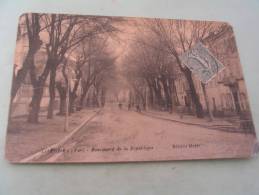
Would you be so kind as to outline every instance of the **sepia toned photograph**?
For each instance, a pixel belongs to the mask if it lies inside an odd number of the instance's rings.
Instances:
[[[255,128],[253,123],[248,96],[233,30],[227,22],[182,20],[150,18],[69,15],[61,14],[27,13],[20,16],[18,26],[14,59],[12,85],[10,96],[10,107],[6,141],[6,158],[12,163],[88,163],[157,161],[234,158],[249,158],[253,155],[256,142]]]

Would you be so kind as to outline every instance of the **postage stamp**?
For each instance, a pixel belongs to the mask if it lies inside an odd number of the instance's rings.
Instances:
[[[189,68],[201,81],[202,82],[206,84],[207,83],[218,73],[222,70],[224,69],[224,65],[204,46],[201,42],[196,43],[191,49],[182,54],[180,57],[182,64]]]

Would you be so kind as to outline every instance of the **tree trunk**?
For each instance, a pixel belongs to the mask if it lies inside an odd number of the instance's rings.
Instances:
[[[163,87],[165,95],[166,103],[166,110],[170,112],[172,111],[172,102],[171,95],[169,87],[167,83],[167,79],[166,78],[162,78],[161,80]]]
[[[151,86],[149,86],[149,101],[150,103],[149,105],[152,109],[154,105],[154,101],[153,90]]]
[[[148,102],[148,106],[152,108],[154,107],[154,90],[151,83],[149,79],[146,79],[148,86],[148,97],[149,101]]]
[[[62,116],[66,114],[66,96],[61,96],[60,99],[60,104],[59,111],[58,115],[62,115]]]
[[[106,93],[105,89],[102,88],[101,93],[101,106],[104,107],[105,103],[105,93]]]
[[[142,102],[143,110],[146,111],[146,93],[145,95],[146,91],[144,94],[144,97],[142,94]]]
[[[56,68],[53,68],[50,73],[50,77],[49,90],[49,96],[50,100],[49,98],[48,112],[47,117],[48,119],[52,119],[53,118],[53,114],[55,99],[55,84],[56,72]]]
[[[28,122],[33,123],[38,123],[38,119],[40,108],[40,106],[44,90],[44,85],[47,78],[49,74],[51,62],[48,60],[45,67],[43,72],[39,77],[37,80],[36,73],[36,69],[34,65],[30,68],[30,76],[33,88],[33,94],[28,117]]]
[[[241,111],[240,105],[239,102],[238,94],[235,90],[235,92],[232,91],[233,99],[234,97],[234,102],[236,110],[236,113],[239,115]]]
[[[204,114],[202,106],[199,99],[198,95],[196,91],[192,77],[191,72],[188,68],[184,69],[184,73],[188,82],[191,94],[192,102],[193,102],[195,106],[196,116],[199,118],[203,118],[204,116]]]
[[[171,87],[172,98],[172,102],[174,107],[179,105],[179,100],[176,88],[175,81],[176,80],[171,80],[171,85],[170,89]]]
[[[11,94],[11,104],[17,93],[17,92],[21,86],[25,79],[30,67],[33,66],[34,62],[34,56],[37,50],[35,51],[31,49],[30,48],[26,56],[21,69],[18,72],[16,77],[13,77],[12,87]]]
[[[99,98],[99,89],[96,89],[94,95],[95,93],[95,102],[97,107],[99,108],[100,107]]]
[[[72,93],[70,93],[69,102],[69,113],[74,113],[75,112],[75,108],[74,110],[75,106],[75,103],[76,95]]]
[[[28,117],[28,122],[31,123],[38,123],[39,114],[40,110],[40,105],[43,94],[43,85],[41,85],[39,81],[38,83],[40,84],[35,85],[34,86],[32,99],[30,105],[30,109]]]
[[[77,97],[77,94],[76,93],[79,86],[80,78],[77,78],[76,82],[75,83],[74,87],[71,93],[70,92],[69,105],[69,111],[70,113],[74,113],[75,111],[75,101]]]
[[[160,82],[158,82],[154,80],[153,83],[156,100],[156,105],[160,106],[158,107],[160,108],[164,106],[164,102],[161,92],[161,87],[159,83]]]
[[[213,121],[214,117],[213,118],[213,114],[210,107],[209,103],[209,99],[207,93],[205,84],[201,83],[202,87],[205,100],[207,109],[209,116],[209,120],[210,122]]]
[[[67,93],[66,89],[67,91],[66,87],[62,86],[63,85],[59,82],[57,82],[56,85],[56,87],[58,91],[60,99],[59,111],[58,115],[65,115],[66,111],[66,91]]]
[[[80,99],[80,104],[79,102],[80,106],[80,108],[81,110],[84,106],[84,101],[87,93],[89,89],[89,86],[84,86],[83,89]]]

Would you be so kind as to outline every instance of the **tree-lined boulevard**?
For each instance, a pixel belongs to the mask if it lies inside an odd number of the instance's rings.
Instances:
[[[18,161],[43,152],[43,149],[62,142],[59,146],[64,150],[79,149],[83,151],[70,153],[39,154],[35,162],[81,162],[110,161],[167,160],[174,159],[240,157],[248,154],[255,137],[252,119],[232,28],[224,22],[194,21],[116,17],[28,13],[20,17],[17,39],[16,60],[14,65],[7,142],[7,156],[9,160]],[[205,84],[195,73],[192,68],[183,63],[182,56],[198,45],[199,44],[214,57],[225,66]],[[209,60],[193,52],[191,57],[194,63],[203,67],[205,72],[209,70]],[[132,148],[132,151],[111,151],[117,146]],[[64,137],[69,135],[72,131],[76,132],[63,142]],[[139,154],[134,147],[143,149]],[[82,121],[89,121],[85,125]],[[188,144],[195,146],[190,148]],[[106,153],[101,151],[108,149]]]

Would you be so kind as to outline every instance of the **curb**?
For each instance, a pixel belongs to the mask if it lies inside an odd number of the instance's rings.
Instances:
[[[17,162],[22,163],[32,162],[38,159],[47,153],[43,151],[50,150],[52,148],[57,148],[61,146],[66,142],[77,132],[85,125],[97,115],[101,112],[101,109],[100,109],[93,115],[89,118],[88,118],[82,122],[79,126],[75,128],[67,135],[57,143],[49,146],[40,151],[33,154]]]
[[[150,117],[154,118],[168,121],[175,122],[187,125],[193,126],[197,126],[205,128],[208,128],[214,130],[222,131],[232,133],[243,133],[245,132],[234,130],[235,131],[231,130],[225,130],[220,128],[216,128],[208,125],[204,125],[195,123],[186,122],[173,119],[170,119],[162,117],[156,116],[152,114],[141,112],[140,114]]]

